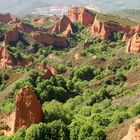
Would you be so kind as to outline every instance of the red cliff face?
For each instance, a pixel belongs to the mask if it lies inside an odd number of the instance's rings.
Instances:
[[[97,20],[97,19],[96,17],[90,31],[93,35],[99,35],[101,31],[103,23],[101,23],[101,22]]]
[[[101,37],[103,39],[108,39],[111,34],[115,32],[122,31],[123,31],[123,30],[122,26],[116,23],[108,22],[103,23],[98,20],[97,17],[96,17],[90,31],[92,34],[93,35],[95,35]]]
[[[11,42],[14,42],[18,40],[19,36],[19,34],[16,28],[14,28],[10,30],[5,37],[4,46],[5,46]]]
[[[128,42],[126,48],[126,52],[135,53],[139,53],[140,51],[140,38],[139,34],[136,33]]]
[[[123,37],[123,40],[127,40],[131,38],[135,33],[138,33],[139,35],[140,31],[140,25],[134,26],[130,26],[126,25],[125,27],[124,25],[124,31],[125,33]]]
[[[0,22],[7,23],[12,20],[12,18],[10,14],[8,13],[6,14],[0,14]]]
[[[64,38],[56,37],[50,36],[52,35],[47,34],[37,31],[38,32],[33,32],[32,35],[33,38],[39,42],[50,45],[60,46],[67,47],[68,45],[68,43],[66,39]]]
[[[139,118],[136,120],[130,125],[128,133],[122,140],[140,140],[140,119]]]
[[[24,23],[17,23],[16,26],[16,28],[20,31],[27,33],[31,33],[31,32],[35,31],[35,29],[32,25]]]
[[[62,34],[67,37],[73,34],[73,32],[71,24],[68,24],[67,28],[66,29]]]
[[[139,26],[131,25],[133,26],[129,25],[121,24],[113,22],[104,22],[104,23],[99,21],[97,18],[98,17],[96,17],[92,26],[90,30],[90,31],[92,34],[93,35],[101,37],[103,39],[108,39],[112,33],[113,34],[115,32],[123,31],[124,33],[123,40],[127,40],[131,38],[135,33],[140,33],[140,26],[138,25]]]
[[[94,15],[87,11],[87,9],[80,7],[71,7],[73,8],[69,8],[68,11],[68,16],[72,22],[76,22],[77,21],[81,23],[82,25],[87,26],[88,24],[92,24],[93,22],[95,17],[94,16]]]
[[[10,68],[14,66],[15,65],[15,61],[13,57],[8,51],[6,47],[0,47],[0,68]]]
[[[43,119],[43,113],[41,105],[34,92],[31,87],[25,87],[27,88],[22,88],[17,95],[16,100],[16,106],[15,115],[14,132],[15,132],[20,128],[27,128],[31,126],[32,124],[36,124],[41,122]]]
[[[67,29],[69,24],[71,24],[71,21],[67,16],[63,15],[64,16],[60,19],[61,20],[57,22],[51,30],[51,32],[54,32],[61,33],[65,31],[67,30],[65,29]]]

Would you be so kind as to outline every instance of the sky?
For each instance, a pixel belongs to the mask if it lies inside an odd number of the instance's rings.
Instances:
[[[16,15],[25,14],[30,13],[37,12],[38,9],[42,9],[42,10],[46,8],[46,7],[53,6],[57,6],[57,8],[62,8],[62,9],[69,6],[73,5],[80,6],[86,6],[90,4],[94,5],[97,8],[104,12],[106,12],[121,9],[139,9],[140,7],[140,0],[0,0],[0,12],[9,12]],[[46,10],[48,10],[47,8]]]

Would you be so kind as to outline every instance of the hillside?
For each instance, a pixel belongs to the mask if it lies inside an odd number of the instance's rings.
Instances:
[[[69,8],[66,15],[60,16],[55,15],[51,16],[30,15],[15,18],[9,14],[0,14],[0,103],[0,140],[115,140],[120,139],[127,140],[130,138],[139,137],[139,121],[135,121],[135,125],[131,124],[134,119],[137,119],[140,114],[140,35],[140,24],[129,19],[109,14],[105,14],[82,7],[74,7]],[[129,125],[130,129],[128,134]]]
[[[140,24],[140,9],[134,10],[136,9],[123,9],[125,10],[120,10],[112,12],[111,14],[116,15],[121,15],[123,17],[128,18],[136,22],[139,22]]]

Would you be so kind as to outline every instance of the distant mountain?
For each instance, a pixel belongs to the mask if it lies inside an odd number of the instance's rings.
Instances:
[[[9,12],[16,15],[29,14],[33,12],[39,11],[38,10],[38,8],[41,12],[41,9],[44,13],[44,9],[47,10],[49,10],[45,8],[48,7],[53,6],[58,7],[55,9],[63,9],[67,7],[72,5],[81,6],[86,6],[90,4],[93,4],[96,8],[97,10],[97,7],[102,11],[106,12],[114,10],[123,9],[130,9],[130,8],[134,9],[138,9],[140,6],[139,0],[119,0],[97,0],[61,0],[26,0],[0,0],[0,12]]]
[[[140,23],[140,9],[125,9],[123,10],[119,10],[111,12],[111,14],[117,15],[121,15],[123,17],[128,18],[136,22]]]

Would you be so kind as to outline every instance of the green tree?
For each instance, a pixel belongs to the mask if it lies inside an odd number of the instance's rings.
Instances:
[[[39,124],[35,124],[31,126],[31,127],[27,129],[25,139],[28,140],[47,140],[47,136],[46,135],[48,132],[47,124],[41,123]]]
[[[88,66],[84,66],[84,67],[77,69],[76,70],[74,73],[74,77],[77,79],[84,80],[89,80],[93,79],[94,75],[93,70],[92,68]]]
[[[69,123],[68,122],[65,112],[63,108],[62,103],[61,103],[57,101],[54,100],[50,102],[45,102],[43,105],[43,111],[45,116],[44,117],[44,122],[49,123],[47,122],[51,122],[55,120],[59,120],[59,119],[65,122],[65,123]]]

